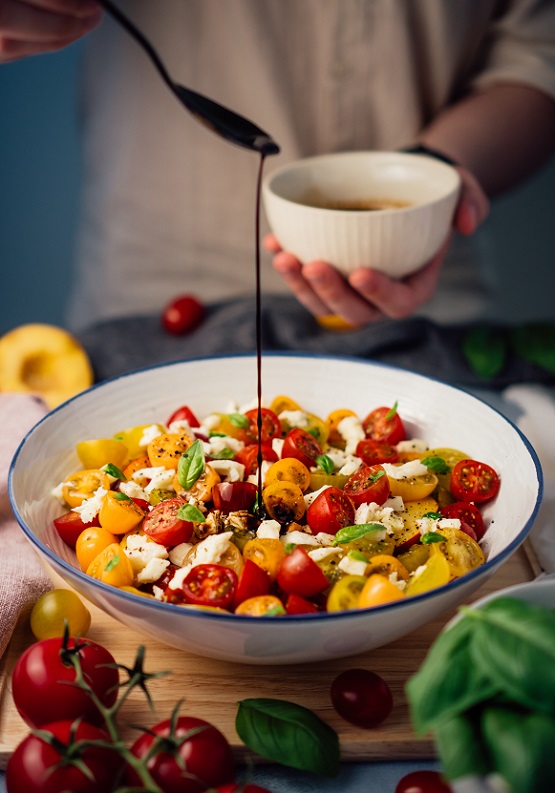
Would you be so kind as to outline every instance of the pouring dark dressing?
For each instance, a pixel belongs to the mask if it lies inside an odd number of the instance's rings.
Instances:
[[[263,169],[266,154],[262,153],[260,159],[258,171],[256,193],[255,230],[255,283],[256,305],[256,349],[257,371],[257,419],[258,441],[257,459],[258,473],[257,485],[258,493],[255,511],[255,515],[260,519],[265,518],[265,512],[262,495],[263,488],[262,475],[262,464],[263,460],[262,447],[262,323],[261,300],[261,257],[260,253],[261,199],[261,189]]]

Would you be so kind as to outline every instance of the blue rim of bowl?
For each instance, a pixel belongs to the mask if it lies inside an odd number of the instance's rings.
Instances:
[[[10,465],[8,476],[8,493],[11,506],[17,521],[30,543],[38,548],[51,564],[62,568],[85,584],[127,602],[140,603],[148,608],[186,615],[191,618],[245,622],[245,620],[279,625],[293,622],[343,620],[355,619],[364,614],[385,612],[392,609],[401,608],[408,603],[422,603],[448,590],[452,591],[483,575],[485,571],[496,568],[520,546],[530,531],[539,510],[543,495],[543,474],[538,456],[528,439],[515,424],[496,408],[463,388],[429,376],[407,370],[395,365],[368,360],[354,356],[329,355],[324,353],[301,354],[297,352],[276,350],[263,353],[263,359],[285,357],[301,359],[312,358],[324,360],[356,363],[379,369],[388,369],[465,393],[470,398],[484,405],[500,416],[519,436],[534,463],[538,482],[538,490],[533,511],[518,535],[495,559],[489,560],[479,567],[445,585],[402,601],[396,601],[378,606],[335,612],[321,612],[314,614],[286,615],[284,621],[273,616],[257,616],[215,613],[164,602],[129,593],[95,579],[70,564],[56,554],[29,530],[15,503],[12,480],[18,457],[27,440],[43,422],[47,421],[50,416],[89,393],[102,388],[110,383],[145,372],[202,361],[245,358],[257,359],[253,352],[211,355],[151,365],[110,377],[69,399],[48,413],[28,431],[18,446]]]

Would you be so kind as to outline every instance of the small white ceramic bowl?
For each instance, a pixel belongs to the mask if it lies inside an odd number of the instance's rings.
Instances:
[[[304,264],[318,259],[328,262],[347,275],[354,269],[363,266],[375,268],[394,278],[401,278],[417,270],[432,258],[448,236],[460,188],[460,176],[454,168],[429,156],[405,153],[365,151],[330,154],[297,161],[269,174],[263,181],[263,197],[265,210],[269,224],[284,250],[294,254]],[[329,208],[329,205],[366,205],[367,201],[400,203],[407,206],[399,208],[356,210]]]
[[[325,418],[332,409],[350,408],[364,418],[372,408],[397,401],[409,435],[425,438],[431,446],[452,446],[488,463],[500,472],[501,488],[497,499],[485,506],[484,515],[490,526],[482,543],[488,562],[466,576],[430,593],[371,609],[286,617],[253,617],[192,611],[123,592],[89,577],[79,570],[74,553],[61,541],[51,521],[60,514],[60,505],[51,495],[52,488],[80,466],[74,444],[88,438],[110,437],[123,428],[166,420],[176,407],[187,403],[199,417],[214,411],[225,411],[231,399],[241,405],[252,401],[257,389],[256,358],[251,354],[194,360],[159,366],[109,380],[79,395],[51,412],[31,430],[19,447],[10,469],[9,490],[13,510],[28,539],[40,554],[69,585],[124,624],[168,644],[205,656],[253,664],[285,664],[324,660],[358,654],[400,638],[469,597],[523,541],[531,526],[541,497],[541,471],[536,454],[521,433],[497,411],[465,392],[411,372],[354,359],[286,354],[266,354],[263,359],[263,393],[268,401],[284,392],[309,411]]]

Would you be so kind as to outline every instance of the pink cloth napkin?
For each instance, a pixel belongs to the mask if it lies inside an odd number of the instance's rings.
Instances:
[[[23,533],[12,512],[8,497],[7,481],[10,464],[18,445],[29,429],[45,415],[47,408],[41,400],[26,394],[1,393],[0,398],[0,545],[1,550],[0,567],[0,658],[8,644],[19,617],[28,610],[41,594],[52,587],[50,580],[43,568],[36,553]]]

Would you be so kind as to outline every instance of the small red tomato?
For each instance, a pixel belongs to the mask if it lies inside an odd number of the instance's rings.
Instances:
[[[184,405],[173,412],[168,419],[166,423],[167,426],[177,421],[186,421],[192,429],[200,427],[200,423],[193,412],[188,406]]]
[[[356,508],[364,503],[374,503],[381,505],[389,498],[390,488],[389,481],[384,469],[380,465],[368,466],[364,464],[349,478],[344,487],[344,492],[351,500]]]
[[[393,706],[393,698],[388,684],[377,674],[369,670],[355,668],[343,672],[336,677],[332,683],[330,693],[333,706],[340,716],[350,723],[362,728],[373,728],[382,723],[391,713]]]
[[[336,534],[340,529],[353,524],[355,512],[353,504],[343,491],[338,488],[331,486],[323,489],[310,505],[306,516],[307,522],[314,533],[322,532],[332,534]]]
[[[252,597],[263,595],[267,595],[270,591],[271,581],[270,577],[266,571],[252,560],[247,558],[242,569],[236,589],[234,605],[236,607],[244,601]]]
[[[250,476],[256,473],[258,466],[258,444],[246,446],[235,454],[235,460],[245,466],[245,476]],[[276,462],[279,459],[277,454],[269,444],[261,443],[262,461]]]
[[[215,508],[220,511],[227,514],[238,511],[250,511],[255,504],[258,492],[256,485],[250,482],[242,481],[235,482],[221,482],[215,485],[213,489],[212,495]]]
[[[384,463],[392,464],[398,461],[399,456],[395,447],[384,441],[367,438],[362,440],[357,444],[356,451],[356,456],[360,457],[366,465],[374,465]]]
[[[286,554],[281,563],[277,575],[277,582],[281,589],[288,594],[295,594],[307,598],[317,595],[329,586],[329,582],[326,576],[318,565],[308,554],[305,550],[296,546],[291,553]]]
[[[205,307],[195,296],[186,294],[178,297],[170,302],[163,311],[162,318],[162,324],[167,333],[174,335],[182,335],[188,333],[198,326],[205,316]]]
[[[473,503],[467,502],[456,502],[444,506],[440,509],[440,513],[445,517],[460,520],[472,528],[478,541],[481,540],[485,532],[484,520],[480,511]]]
[[[481,503],[494,498],[498,493],[500,486],[499,476],[495,470],[485,463],[469,459],[458,461],[452,471],[450,481],[450,489],[454,497],[459,501]]]
[[[451,787],[439,772],[431,770],[421,770],[412,772],[406,775],[400,780],[395,789],[395,793],[454,793]]]
[[[319,609],[315,604],[299,595],[293,593],[288,595],[285,605],[286,613],[290,615],[296,615],[314,613],[318,613]]]
[[[315,437],[302,428],[297,427],[290,430],[285,437],[281,454],[282,459],[287,458],[293,458],[298,460],[304,464],[309,469],[315,465],[316,458],[322,454],[322,450]]]
[[[191,569],[183,581],[182,589],[186,603],[226,609],[230,608],[233,603],[238,582],[237,574],[230,568],[222,565],[205,563],[197,565]]]
[[[391,445],[394,446],[401,441],[406,439],[406,433],[404,425],[399,415],[395,404],[392,408],[384,407],[379,407],[375,409],[363,420],[362,425],[367,437],[376,440],[385,441]]]
[[[79,535],[87,528],[96,527],[101,526],[96,515],[93,520],[85,524],[81,519],[78,513],[71,511],[53,520],[53,523],[61,539],[69,546],[74,549]]]
[[[261,443],[271,445],[273,440],[277,438],[281,438],[282,433],[280,420],[274,411],[268,408],[262,407],[260,412],[261,434]],[[258,443],[259,436],[258,419],[258,409],[254,408],[246,412],[245,415],[249,422],[248,427],[244,430],[246,444]]]
[[[179,518],[178,514],[180,509],[188,503],[183,498],[177,497],[160,502],[153,507],[145,518],[143,526],[144,533],[154,541],[167,547],[172,547],[189,541],[194,531],[194,523]]]

